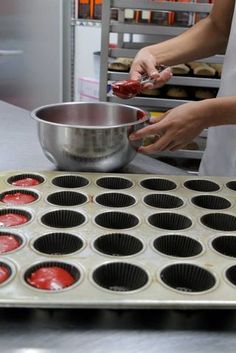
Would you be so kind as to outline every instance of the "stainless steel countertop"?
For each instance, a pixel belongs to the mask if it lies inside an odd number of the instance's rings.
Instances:
[[[203,311],[145,310],[98,310],[28,309],[5,308],[0,310],[0,351],[6,353],[26,353],[83,352],[103,353],[107,351],[114,353],[124,352],[133,353],[142,352],[155,353],[159,352],[164,353],[180,352],[185,353],[221,353],[224,349],[228,353],[235,352],[236,338],[236,311],[230,310],[226,311],[208,310]],[[13,170],[17,169],[38,170],[53,170],[54,166],[44,157],[38,142],[35,123],[30,117],[29,112],[0,101],[0,170]],[[140,155],[128,166],[124,170],[124,172],[169,174],[176,175],[185,173],[181,170]]]

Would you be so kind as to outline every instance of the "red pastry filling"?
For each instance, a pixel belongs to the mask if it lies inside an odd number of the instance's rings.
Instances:
[[[54,266],[52,267],[43,267],[31,273],[29,277],[27,278],[27,282],[33,286],[39,289],[52,290],[60,290],[66,287],[68,287],[72,285],[75,281],[74,277],[67,271],[60,267]]]
[[[15,236],[9,235],[1,235],[0,238],[0,254],[3,253],[11,251],[18,248],[21,245],[19,241]]]
[[[7,214],[0,215],[0,227],[9,227],[18,225],[26,223],[28,220],[29,219],[25,216],[20,214],[11,213],[7,213]]]
[[[4,282],[9,278],[10,274],[9,269],[4,266],[0,265],[0,284]]]
[[[14,192],[16,193],[10,194],[11,193],[4,195],[4,196],[1,201],[8,204],[14,205],[18,205],[30,203],[36,200],[36,197],[31,194],[27,194],[19,192]]]
[[[32,178],[24,178],[22,179],[17,180],[13,182],[12,181],[12,185],[19,186],[34,186],[40,184],[40,181],[36,179]]]

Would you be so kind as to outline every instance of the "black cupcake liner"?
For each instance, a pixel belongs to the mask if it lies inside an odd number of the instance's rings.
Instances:
[[[94,248],[101,253],[104,254],[112,256],[129,256],[134,255],[138,253],[143,250],[143,245],[141,241],[135,237],[127,234],[121,233],[111,233],[113,234],[109,234],[103,235],[96,239],[93,244]]]
[[[85,178],[81,176],[73,175],[65,175],[63,176],[59,176],[52,179],[52,184],[59,187],[64,188],[80,188],[88,185],[89,183],[88,179]]]
[[[93,281],[99,286],[105,289],[115,292],[127,292],[134,291],[140,289],[146,285],[148,281],[148,275],[145,270],[135,265],[123,262],[114,262],[108,263],[103,265],[99,267],[93,272],[92,277]]]
[[[107,189],[111,189],[115,190],[131,188],[133,185],[133,181],[132,183],[129,179],[118,177],[102,177],[96,181],[96,184],[100,187]]]

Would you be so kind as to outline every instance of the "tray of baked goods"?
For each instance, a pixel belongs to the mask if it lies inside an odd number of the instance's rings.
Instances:
[[[217,177],[169,176],[147,174],[92,173],[6,171],[0,173],[0,307],[95,308],[173,308],[177,309],[214,308],[236,308],[236,178]]]

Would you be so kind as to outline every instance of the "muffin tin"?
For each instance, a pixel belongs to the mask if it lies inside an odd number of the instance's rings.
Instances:
[[[20,247],[11,251],[0,253],[0,266],[9,271],[9,278],[0,284],[0,306],[15,307],[142,308],[173,308],[177,309],[212,308],[236,308],[236,179],[216,177],[174,176],[108,173],[104,174],[88,173],[7,171],[0,173],[0,216],[11,213],[28,217],[28,222],[17,226],[0,227],[0,237],[6,234],[17,238]],[[28,276],[38,268],[56,266],[67,270],[75,278],[75,283],[61,290],[47,290],[34,288],[27,281]],[[20,205],[8,205],[2,201],[5,194],[14,194],[14,191],[36,196],[32,203]],[[12,182],[30,177],[36,179],[41,183],[33,186],[14,186]]]

